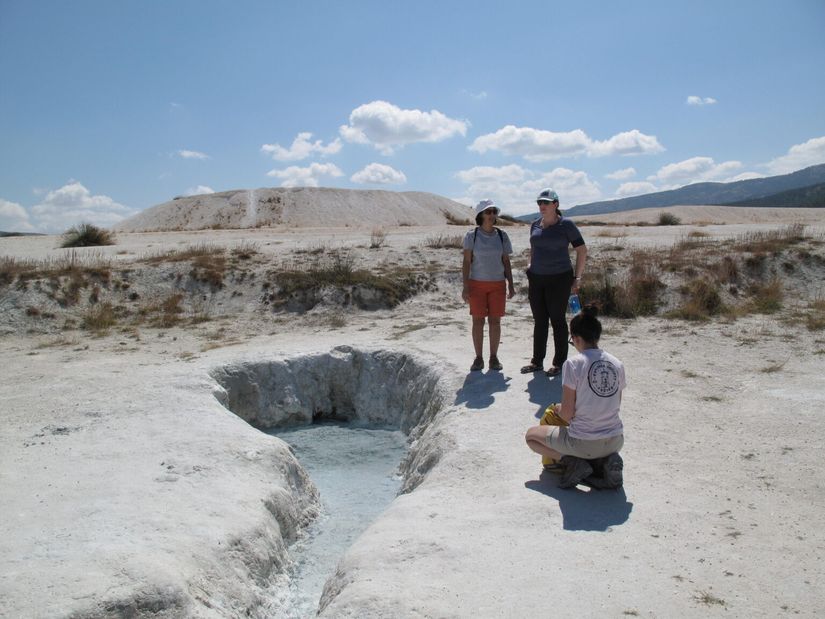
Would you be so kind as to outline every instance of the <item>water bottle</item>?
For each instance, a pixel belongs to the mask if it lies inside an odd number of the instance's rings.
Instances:
[[[578,314],[581,310],[581,306],[579,298],[577,294],[573,294],[569,296],[568,304],[569,310],[572,315]]]

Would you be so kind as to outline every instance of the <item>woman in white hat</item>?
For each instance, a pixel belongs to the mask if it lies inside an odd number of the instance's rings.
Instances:
[[[472,318],[472,336],[475,353],[475,358],[471,366],[471,372],[484,369],[483,346],[485,320],[489,321],[489,369],[497,371],[503,368],[497,356],[501,333],[501,318],[505,312],[506,298],[512,298],[515,293],[509,256],[514,252],[508,235],[494,225],[500,209],[490,200],[482,200],[476,207],[476,228],[465,235],[463,246],[463,286],[462,299],[469,304]]]
[[[543,370],[543,362],[546,354],[549,326],[553,328],[554,354],[550,368],[545,372],[547,376],[555,376],[561,373],[561,368],[568,355],[568,327],[564,316],[571,291],[577,293],[586,262],[587,250],[581,234],[573,222],[563,217],[559,208],[559,198],[554,190],[548,188],[541,191],[536,199],[542,216],[531,223],[530,232],[530,263],[527,269],[529,302],[534,320],[533,341],[533,355],[529,364],[521,368],[521,373],[529,373]],[[573,247],[576,254],[576,263],[574,269],[569,256],[569,246]]]

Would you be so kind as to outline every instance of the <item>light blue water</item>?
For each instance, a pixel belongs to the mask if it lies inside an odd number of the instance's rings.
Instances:
[[[406,437],[401,431],[352,427],[337,423],[323,423],[294,429],[269,431],[291,445],[298,459],[320,492],[322,513],[289,550],[296,563],[288,598],[288,611],[280,616],[292,618],[315,617],[324,582],[334,573],[338,560],[356,539],[396,496],[402,480],[397,470],[407,448]]]

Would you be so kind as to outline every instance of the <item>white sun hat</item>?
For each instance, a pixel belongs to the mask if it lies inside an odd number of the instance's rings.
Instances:
[[[496,215],[500,214],[500,209],[496,206],[492,200],[487,199],[479,201],[475,208],[476,215],[480,214],[485,211],[491,208],[495,209]]]

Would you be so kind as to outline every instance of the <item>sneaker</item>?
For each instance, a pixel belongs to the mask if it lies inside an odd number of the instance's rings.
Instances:
[[[472,365],[471,366],[470,371],[479,371],[483,369],[484,367],[484,362],[482,358],[480,357],[476,357]]]
[[[504,368],[501,363],[496,356],[490,358],[489,363],[489,370],[500,371]]]
[[[611,453],[606,459],[603,470],[603,477],[608,488],[620,488],[623,484],[623,461],[618,453]]]
[[[564,466],[564,472],[558,487],[563,488],[573,488],[580,482],[593,473],[593,469],[587,460],[571,456],[563,456],[560,461]]]

